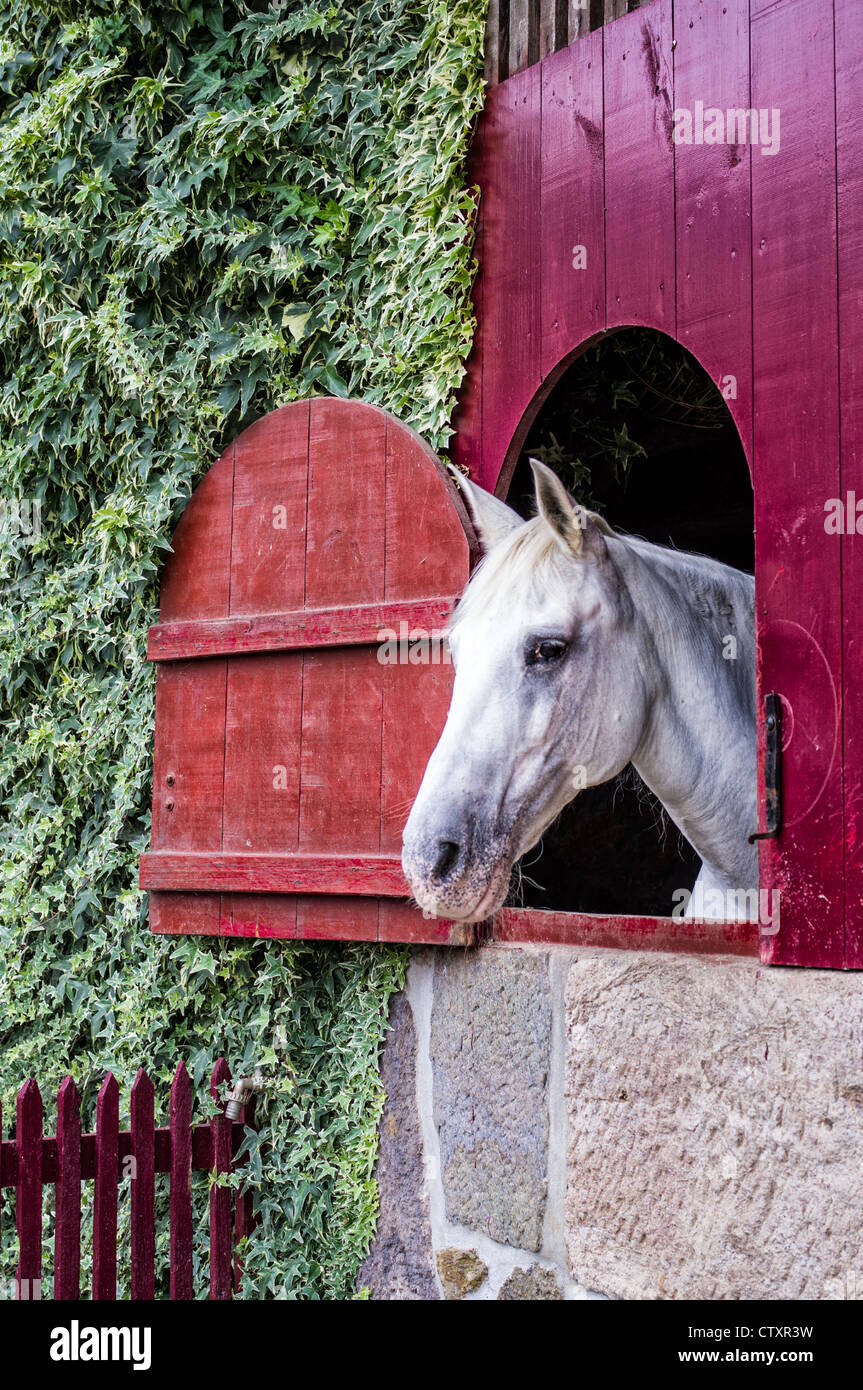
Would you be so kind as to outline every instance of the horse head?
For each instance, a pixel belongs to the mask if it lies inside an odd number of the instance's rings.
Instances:
[[[578,791],[616,776],[632,759],[645,732],[652,701],[649,633],[634,618],[633,604],[610,554],[611,530],[601,518],[575,503],[552,470],[532,459],[537,515],[527,522],[503,502],[462,479],[482,544],[483,558],[454,613],[449,635],[455,678],[448,720],[431,758],[403,834],[403,867],[419,905],[429,912],[469,921],[486,918],[504,902],[513,864],[530,849]]]

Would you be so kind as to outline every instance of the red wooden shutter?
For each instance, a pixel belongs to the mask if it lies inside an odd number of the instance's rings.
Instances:
[[[439,633],[468,576],[473,537],[459,496],[432,452],[414,432],[378,408],[352,401],[318,398],[278,409],[246,430],[209,471],[181,518],[163,580],[159,624],[150,631],[149,657],[158,662],[152,848],[141,859],[141,884],[150,890],[150,921],[154,931],[234,935],[465,942],[473,929],[423,917],[410,902],[400,863],[402,826],[447,714],[452,671],[427,648],[425,664],[380,662],[380,632]]]
[[[474,143],[474,176],[482,191],[475,302],[479,326],[461,397],[453,454],[486,487],[504,497],[525,438],[544,400],[573,358],[606,329],[638,324],[662,330],[690,349],[717,383],[735,383],[728,402],[750,463],[755,495],[760,740],[763,766],[764,696],[776,691],[783,705],[784,826],[778,839],[761,843],[761,886],[781,891],[780,931],[760,938],[764,962],[833,967],[863,967],[863,860],[859,848],[862,617],[855,596],[863,570],[861,536],[825,534],[825,502],[863,494],[858,478],[861,410],[859,266],[863,236],[858,93],[863,64],[863,18],[854,0],[816,7],[793,0],[655,0],[492,88]],[[780,111],[781,148],[766,156],[758,145],[673,144],[673,111],[703,106]],[[494,931],[507,939],[599,941],[640,938],[633,919],[597,920],[568,914],[506,911]],[[642,919],[641,941],[687,939],[682,926]],[[572,252],[585,247],[580,269]],[[716,927],[716,950],[727,946]]]

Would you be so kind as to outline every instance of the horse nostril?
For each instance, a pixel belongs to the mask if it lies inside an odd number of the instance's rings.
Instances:
[[[435,867],[435,878],[440,882],[444,882],[450,875],[455,866],[460,854],[460,847],[458,843],[449,841],[441,841],[439,847],[439,855]]]

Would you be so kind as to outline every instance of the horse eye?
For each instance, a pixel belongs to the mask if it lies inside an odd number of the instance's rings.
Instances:
[[[559,661],[567,651],[567,643],[561,639],[545,638],[529,640],[526,650],[526,661],[528,665],[549,664]]]

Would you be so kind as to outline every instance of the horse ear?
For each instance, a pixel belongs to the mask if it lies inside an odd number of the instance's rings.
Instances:
[[[538,512],[550,527],[559,546],[569,555],[582,556],[587,548],[588,532],[590,525],[590,514],[570,497],[562,482],[554,472],[538,459],[529,458],[534,477],[536,501]]]
[[[483,552],[487,553],[525,523],[516,512],[500,499],[473,483],[455,470],[451,470],[452,475],[465,496],[481,542]]]

